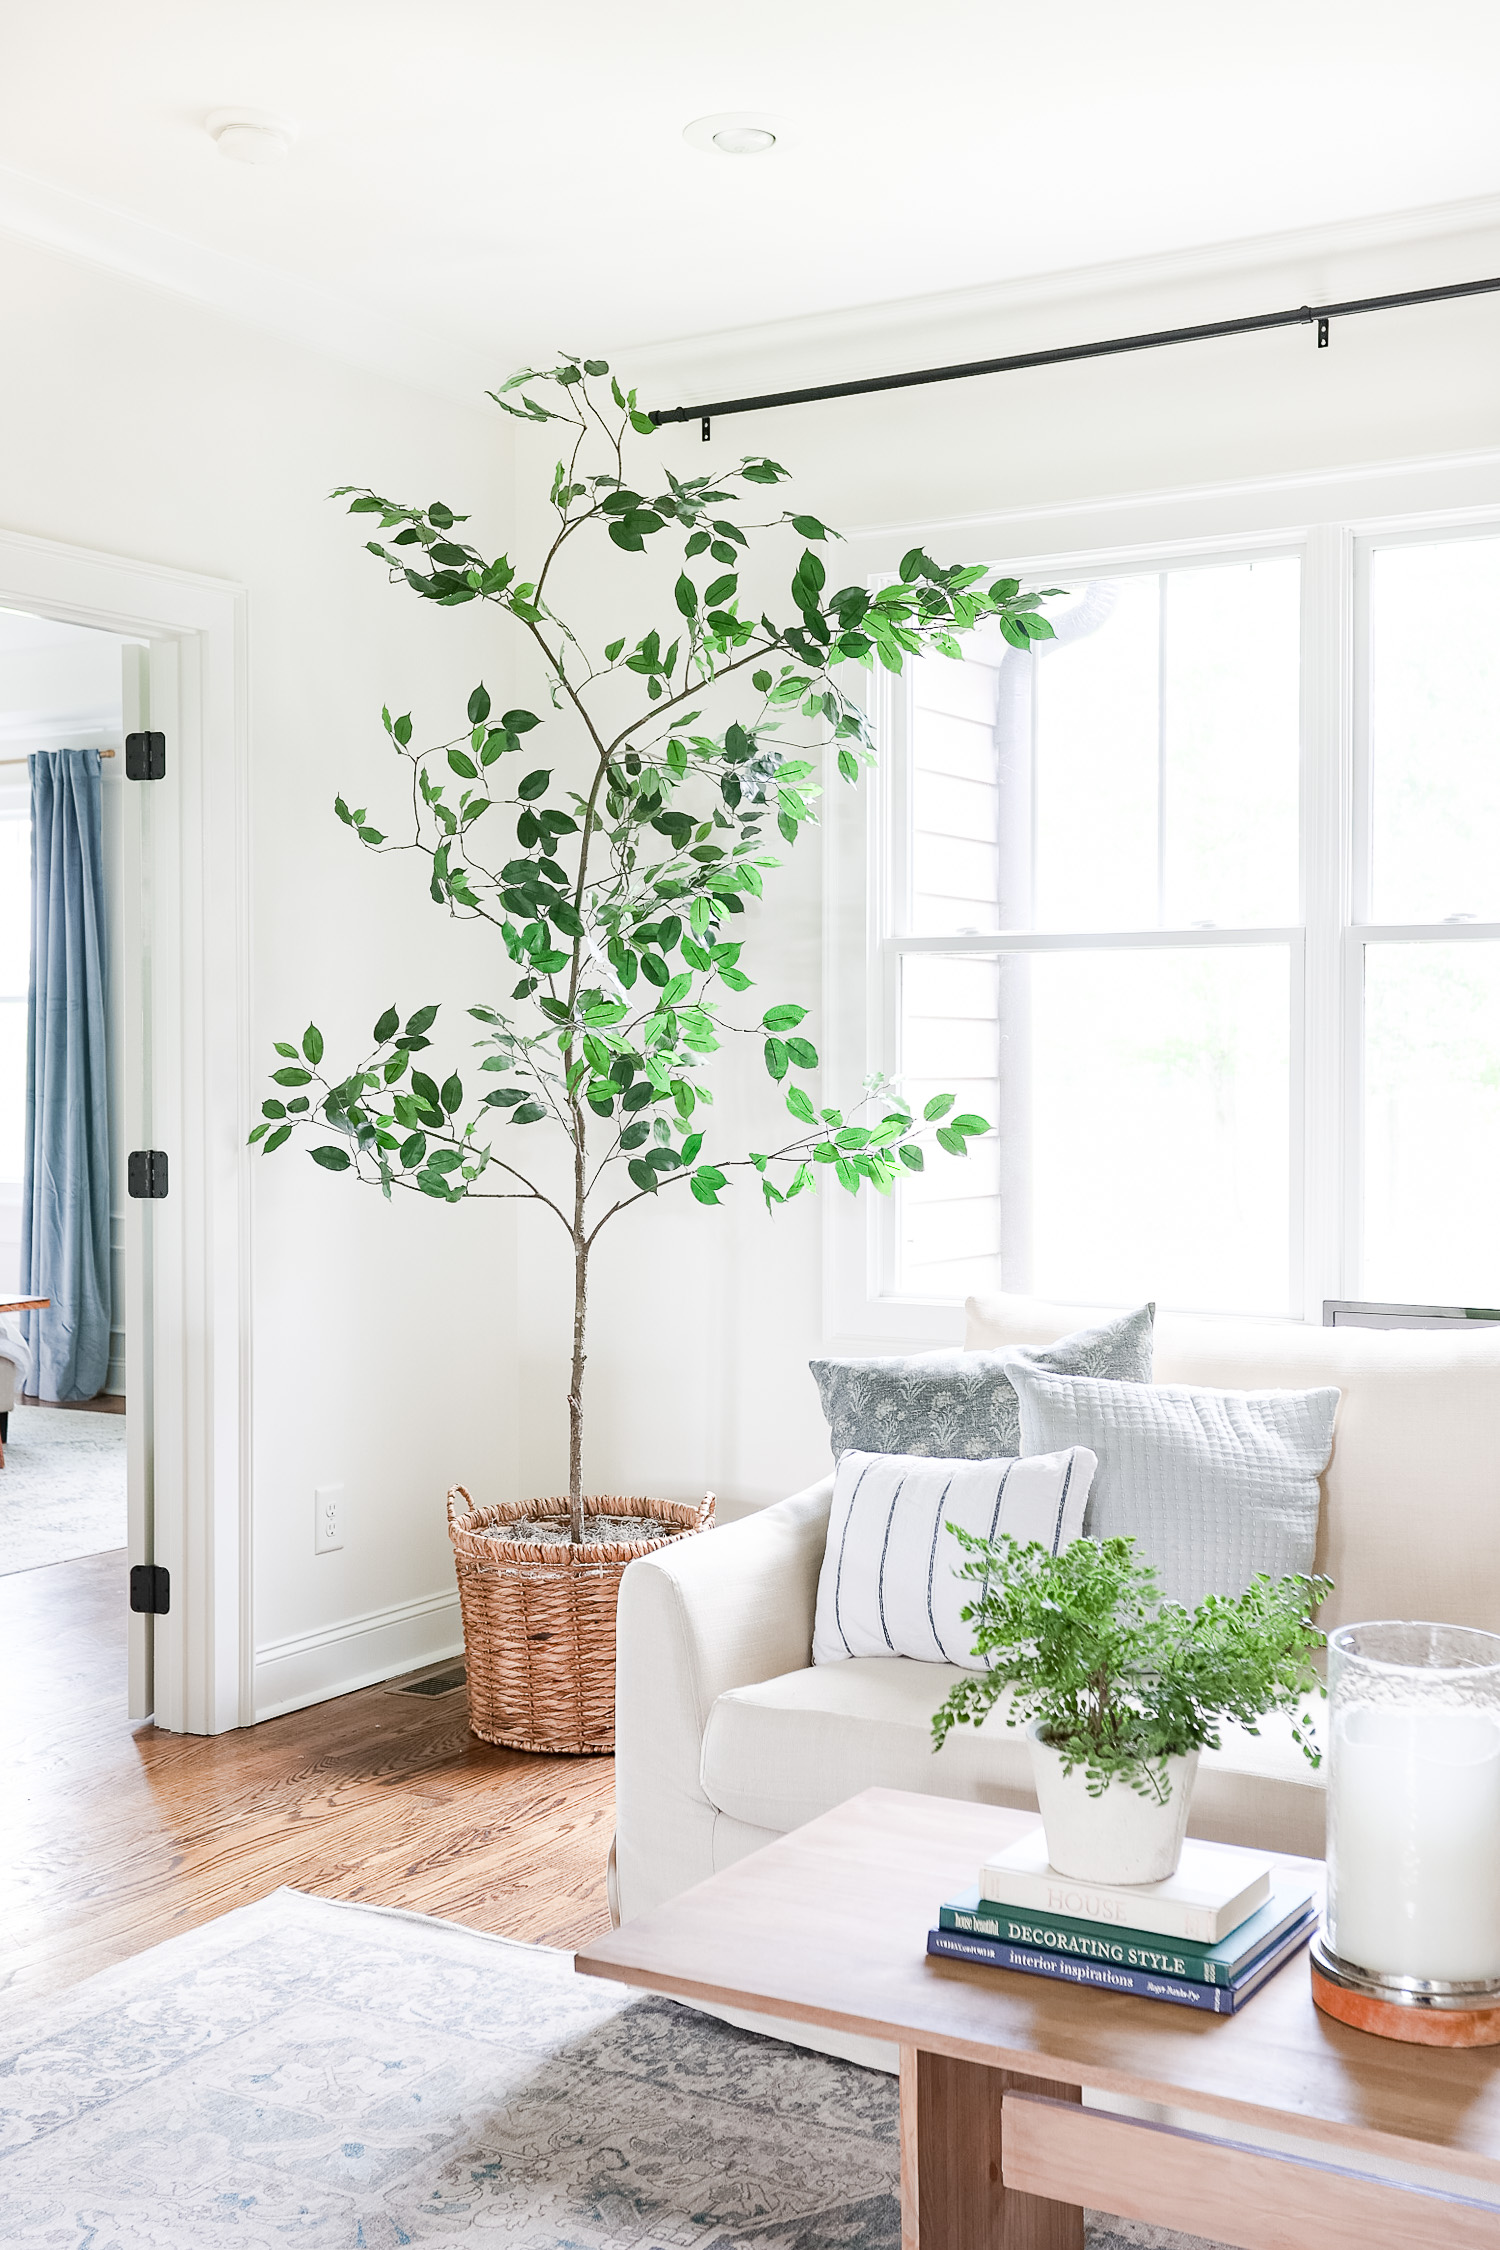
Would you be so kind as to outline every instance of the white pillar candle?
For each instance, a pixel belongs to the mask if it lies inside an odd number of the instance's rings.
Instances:
[[[1447,1708],[1425,1701],[1406,1708],[1354,1702],[1337,1711],[1333,1734],[1330,1783],[1330,1943],[1341,1960],[1380,1974],[1454,1982],[1500,1979],[1500,1720],[1482,1708]]]

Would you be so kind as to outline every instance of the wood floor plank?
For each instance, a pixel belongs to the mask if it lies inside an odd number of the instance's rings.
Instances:
[[[0,1881],[0,1991],[19,1996],[59,1988],[283,1885],[453,1918],[507,1936],[572,1947],[608,1929],[603,1871],[613,1825],[613,1760],[538,1756],[485,1746],[468,1733],[462,1695],[425,1699],[376,1687],[233,1734],[210,1738],[169,1735],[125,1720],[125,1556],[109,1554],[0,1577],[0,1800],[7,1831]]]

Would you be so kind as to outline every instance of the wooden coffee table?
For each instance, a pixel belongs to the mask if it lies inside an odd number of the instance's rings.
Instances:
[[[1257,2250],[1500,2250],[1500,2049],[1456,2051],[1398,2045],[1351,2030],[1313,2009],[1305,1954],[1297,1956],[1234,2018],[925,1956],[925,1937],[944,1898],[972,1886],[982,1860],[1035,1824],[1034,1815],[941,1798],[872,1789],[579,1952],[578,1971],[682,1997],[866,2035],[900,2047],[902,2250],[1081,2250],[1085,2205]],[[1205,2136],[1091,2105],[1112,2095],[1212,2116],[1224,2129]],[[1235,2127],[1326,2145],[1328,2156],[1270,2154],[1237,2141]],[[1384,2159],[1458,2177],[1453,2188],[1407,2187],[1378,2177]]]

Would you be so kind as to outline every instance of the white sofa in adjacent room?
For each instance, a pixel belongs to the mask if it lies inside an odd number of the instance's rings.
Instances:
[[[929,1721],[958,1672],[898,1657],[812,1666],[813,1610],[832,1488],[831,1476],[761,1513],[632,1563],[622,1582],[618,1620],[616,1841],[610,1897],[618,1918],[636,1916],[866,1787],[876,1785],[1034,1807],[1024,1741],[995,1713],[980,1730],[960,1728],[934,1756]],[[1342,1393],[1320,1512],[1317,1567],[1335,1580],[1323,1625],[1398,1615],[1500,1629],[1500,1334],[1492,1327],[1455,1331],[1379,1331],[1161,1315],[1156,1327],[1155,1380],[1249,1390],[1337,1385]],[[1204,1754],[1189,1821],[1191,1833],[1223,1841],[1321,1856],[1324,1789],[1279,1720],[1256,1737],[1228,1733],[1221,1752]],[[967,1348],[1046,1343],[1108,1315],[1013,1297],[970,1301]]]

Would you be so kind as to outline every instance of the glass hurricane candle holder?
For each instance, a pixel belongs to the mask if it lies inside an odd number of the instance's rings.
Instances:
[[[1314,1996],[1325,2010],[1368,2030],[1431,2044],[1500,2043],[1500,1636],[1468,1628],[1425,1623],[1377,1622],[1341,1627],[1329,1637],[1328,1892],[1325,1929],[1313,1946]]]

